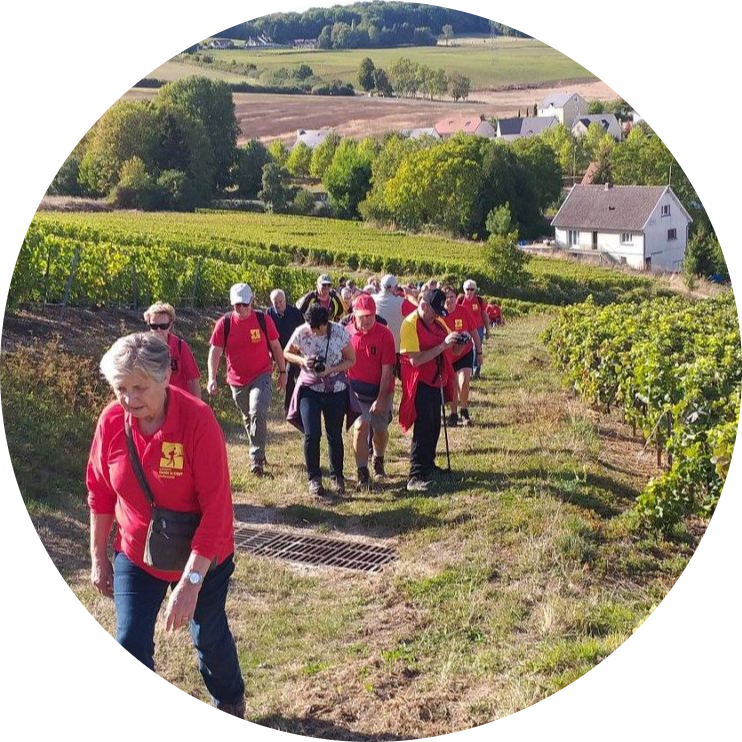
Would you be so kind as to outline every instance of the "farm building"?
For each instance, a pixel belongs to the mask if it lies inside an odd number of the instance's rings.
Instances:
[[[229,39],[220,39],[216,38],[218,39],[213,39],[209,42],[208,47],[214,49],[229,49],[234,48],[234,43]]]
[[[618,264],[625,264],[638,269],[665,271],[680,271],[687,243],[689,225],[692,219],[669,186],[639,186],[575,185],[552,221],[557,246],[575,253],[589,254],[594,251],[608,256]]]
[[[301,129],[297,130],[297,138],[292,147],[292,148],[302,142],[311,149],[313,149],[321,144],[334,129],[328,128],[324,128],[319,130],[313,130]]]
[[[559,122],[571,129],[577,118],[588,115],[588,105],[584,98],[577,93],[565,92],[552,95],[544,99],[538,107],[537,111],[539,117],[555,116]]]
[[[580,116],[574,123],[571,130],[573,135],[577,137],[584,136],[587,132],[590,125],[595,124],[599,125],[604,131],[616,140],[620,141],[623,135],[622,128],[614,114],[595,114]]]
[[[497,138],[502,141],[507,142],[513,141],[522,137],[535,136],[540,134],[547,129],[560,123],[557,118],[553,116],[547,117],[532,117],[501,119],[498,120],[497,129]]]
[[[494,127],[486,118],[482,113],[478,116],[451,118],[444,119],[435,124],[434,129],[441,139],[447,139],[460,132],[490,138],[494,138],[496,134]]]

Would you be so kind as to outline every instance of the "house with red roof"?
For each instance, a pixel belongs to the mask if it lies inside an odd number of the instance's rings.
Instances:
[[[441,139],[449,139],[458,132],[489,138],[494,138],[496,134],[495,128],[486,118],[484,114],[465,117],[452,117],[440,120],[434,128]]]

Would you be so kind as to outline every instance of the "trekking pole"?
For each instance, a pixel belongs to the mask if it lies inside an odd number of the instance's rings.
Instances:
[[[445,403],[443,387],[440,387],[441,401],[442,405],[441,410],[443,422],[445,446],[446,450],[447,468],[448,475],[451,475],[451,467],[449,443],[445,407]]]
[[[442,384],[440,389],[441,401],[441,411],[443,423],[447,463],[447,470],[449,477],[452,471],[451,469],[450,452],[446,416],[444,391]],[[443,385],[442,367],[443,363],[441,355],[437,356],[438,378]]]

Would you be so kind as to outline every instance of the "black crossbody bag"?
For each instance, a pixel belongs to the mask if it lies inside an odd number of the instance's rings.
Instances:
[[[144,557],[144,563],[161,571],[183,571],[190,556],[192,539],[201,519],[201,514],[181,512],[158,507],[144,474],[140,460],[135,448],[130,424],[126,421],[125,429],[130,459],[137,479],[151,506],[151,517],[147,533]]]

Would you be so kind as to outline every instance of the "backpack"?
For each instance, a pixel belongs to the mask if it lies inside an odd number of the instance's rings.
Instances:
[[[259,310],[253,310],[256,315],[260,329],[262,332],[266,342],[266,346],[270,354],[269,340],[268,342],[266,320],[263,311]],[[230,312],[223,315],[224,321],[224,346],[225,352],[227,347],[227,340],[229,335],[231,324],[231,312]]]

